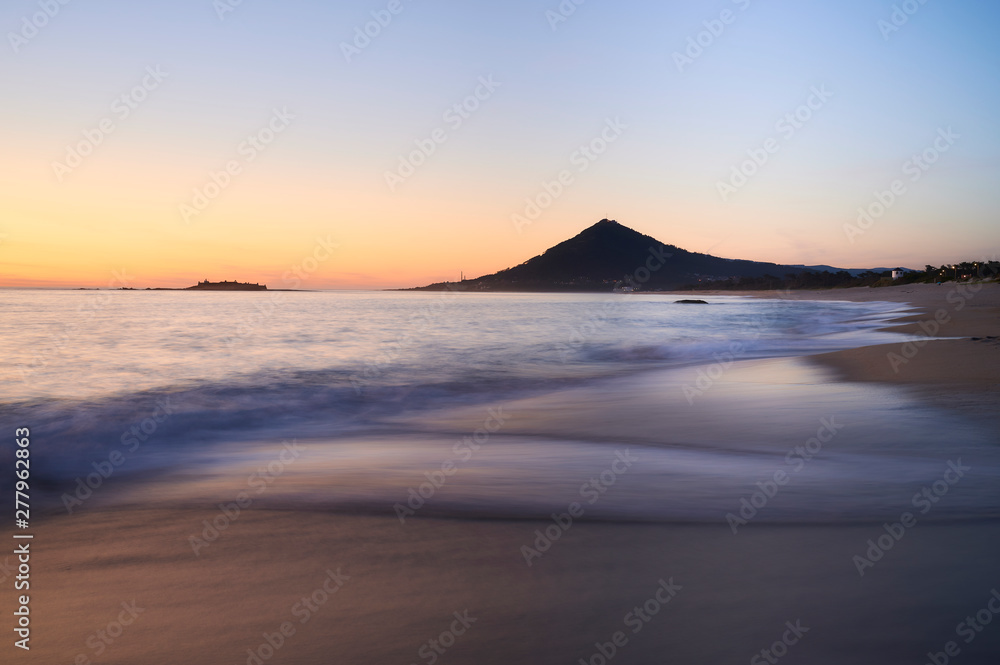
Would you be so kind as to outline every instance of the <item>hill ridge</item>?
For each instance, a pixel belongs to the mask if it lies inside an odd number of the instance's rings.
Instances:
[[[636,231],[616,221],[606,218],[586,228],[576,235],[549,248],[542,253],[516,266],[476,278],[428,285],[414,290],[432,290],[455,289],[477,291],[603,291],[625,288],[629,290],[669,290],[696,283],[731,278],[777,276],[814,272],[805,266],[786,265],[737,259],[729,259],[688,251]]]

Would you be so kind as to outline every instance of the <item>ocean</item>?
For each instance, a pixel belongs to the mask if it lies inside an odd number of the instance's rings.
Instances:
[[[1000,506],[1000,465],[989,431],[921,401],[901,388],[840,383],[805,359],[811,354],[911,338],[878,330],[907,309],[897,304],[793,301],[710,295],[705,305],[685,305],[664,294],[495,294],[384,292],[284,292],[254,293],[1,290],[0,295],[0,419],[7,429],[32,428],[33,474],[49,511],[73,513],[108,504],[214,505],[254,478],[266,481],[256,506],[394,514],[402,521],[418,516],[547,518],[576,502],[587,508],[581,519],[713,523],[739,530],[747,522],[865,522],[898,517],[922,484],[934,484],[958,458],[975,463],[977,472],[928,514],[934,520],[996,515]]]

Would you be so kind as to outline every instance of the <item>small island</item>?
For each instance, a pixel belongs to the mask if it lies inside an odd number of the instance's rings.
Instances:
[[[267,290],[267,286],[258,284],[243,283],[235,281],[211,282],[206,280],[200,282],[195,286],[188,287],[183,290],[200,290],[223,291],[263,291]]]

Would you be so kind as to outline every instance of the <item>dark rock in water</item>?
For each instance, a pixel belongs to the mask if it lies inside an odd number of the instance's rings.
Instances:
[[[675,302],[675,304],[708,304],[705,300],[690,299],[680,300]]]
[[[256,284],[242,283],[235,281],[231,282],[227,281],[213,283],[206,280],[199,283],[195,286],[188,287],[184,290],[200,290],[223,291],[262,291],[267,290],[266,285]]]

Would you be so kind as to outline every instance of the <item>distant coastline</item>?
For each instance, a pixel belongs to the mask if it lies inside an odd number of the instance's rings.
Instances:
[[[273,293],[277,292],[308,291],[301,289],[270,289],[264,284],[231,281],[213,282],[206,280],[189,287],[148,287],[144,288],[128,287],[122,287],[112,290],[125,291],[212,291],[235,292],[260,292],[267,291]],[[74,290],[85,291],[95,290],[97,291],[106,289],[80,287]]]

